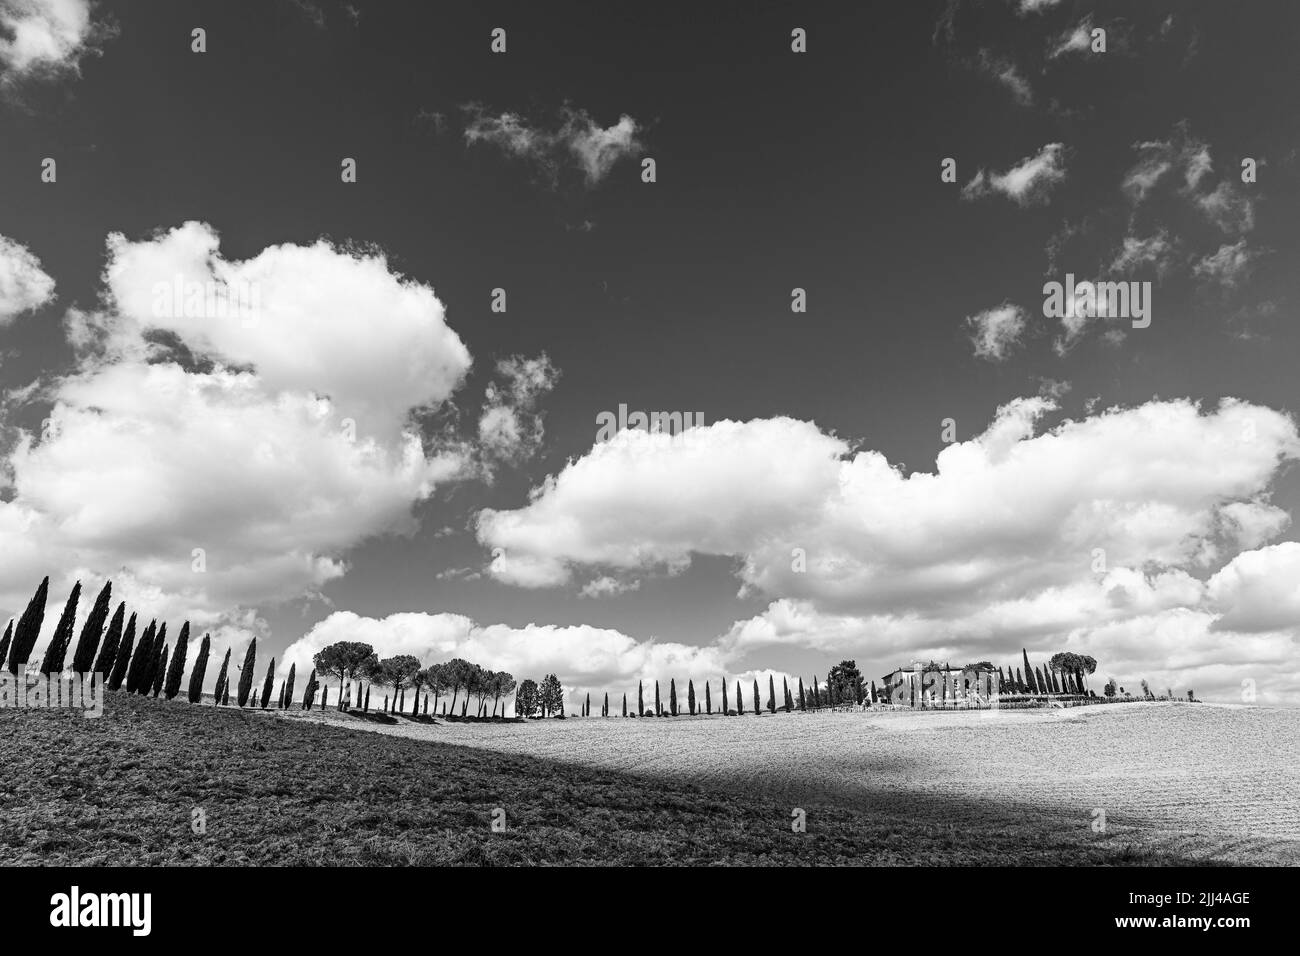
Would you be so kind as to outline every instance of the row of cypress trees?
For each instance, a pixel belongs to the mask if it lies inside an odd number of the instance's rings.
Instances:
[[[172,700],[180,693],[191,634],[188,620],[183,624],[173,648],[167,646],[167,625],[153,620],[137,635],[137,614],[126,617],[125,601],[119,603],[110,620],[112,581],[104,584],[82,627],[72,656],[71,671],[82,674],[93,672],[103,675],[108,689]],[[0,664],[15,676],[28,664],[44,622],[49,586],[48,576],[44,578],[21,616],[8,624],[0,640]],[[40,673],[45,676],[64,673],[82,587],[78,580],[69,594],[54,634],[41,662]],[[240,708],[250,705],[269,708],[276,659],[270,659],[259,700],[252,690],[256,660],[256,637],[246,649],[236,689],[236,702]],[[200,703],[211,647],[210,635],[205,633],[190,672],[186,699],[192,704]],[[222,663],[214,693],[214,704],[229,704],[229,648]],[[278,706],[281,710],[292,705],[296,669],[292,665],[286,681],[282,682]],[[314,670],[303,693],[302,708],[311,710],[319,684]]]
[[[802,678],[799,679],[798,704],[790,689],[787,678],[783,677],[782,695],[779,703],[776,695],[773,675],[769,675],[769,683],[766,704],[761,700],[758,679],[753,679],[751,695],[751,713],[760,714],[765,709],[769,714],[781,709],[788,713],[796,709],[806,709]],[[646,710],[644,680],[638,683],[636,710],[629,715],[627,693],[622,696],[622,716],[678,716],[681,712],[674,677],[670,680],[667,709],[662,705],[660,682],[655,680],[653,710]],[[712,715],[714,711],[710,683],[705,681],[702,707],[699,702],[692,680],[688,680],[685,713]],[[725,678],[721,683],[721,708],[717,713],[725,715],[730,712],[727,684]],[[736,715],[745,714],[744,695],[741,684],[738,680],[735,691]],[[579,712],[585,717],[591,716],[591,697],[589,692]],[[612,717],[607,691],[601,709],[601,717]]]

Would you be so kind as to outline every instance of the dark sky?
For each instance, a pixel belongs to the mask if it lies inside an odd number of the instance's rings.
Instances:
[[[27,247],[57,283],[58,298],[0,329],[0,382],[7,391],[69,372],[75,363],[59,319],[99,303],[108,233],[138,241],[192,219],[212,225],[227,260],[252,258],[269,245],[326,239],[381,247],[392,269],[433,288],[475,364],[454,402],[467,436],[497,359],[546,353],[561,376],[541,402],[546,436],[534,456],[486,481],[451,482],[414,507],[420,530],[361,541],[345,551],[348,572],[322,589],[332,605],[295,599],[256,607],[281,650],[335,608],[378,618],[397,611],[457,612],[485,624],[597,624],[634,636],[703,645],[784,595],[757,590],[738,598],[740,555],[699,553],[685,574],[647,573],[637,590],[600,600],[579,597],[578,586],[523,588],[491,579],[437,578],[450,569],[483,570],[489,550],[471,528],[481,508],[522,509],[532,488],[593,448],[596,414],[619,407],[700,411],[707,422],[791,416],[914,471],[933,471],[944,418],[954,418],[959,442],[980,434],[1003,403],[1069,382],[1044,427],[1106,407],[1188,397],[1211,407],[1226,395],[1286,412],[1295,411],[1297,187],[1300,106],[1294,52],[1300,15],[1292,2],[1062,3],[1022,16],[1012,3],[369,3],[219,2],[102,2],[93,14],[108,30],[76,74],[13,83],[0,107],[0,233]],[[1234,177],[1241,156],[1261,159],[1247,247],[1258,254],[1247,280],[1206,286],[1190,264],[1234,241],[1192,210],[1127,205],[1121,186],[1142,142],[1171,140],[1180,125],[1212,151],[1215,177]],[[1058,355],[1055,324],[1042,316],[1042,282],[1065,275],[1049,261],[1048,242],[1066,232],[1073,272],[1098,274],[1126,234],[1150,234],[1152,215],[1179,240],[1178,263],[1157,288],[1152,326],[1114,343],[1092,334]],[[659,181],[642,184],[635,157],[618,163],[595,185],[567,166],[553,185],[531,162],[465,139],[469,103],[551,128],[567,104],[607,127],[630,115]],[[1063,143],[1067,176],[1038,203],[961,196],[979,169],[1005,171],[1053,143]],[[1023,307],[1029,320],[1012,355],[992,362],[975,357],[966,318],[1005,302]],[[824,672],[831,653],[795,642],[756,650],[743,666]],[[1048,57],[1053,38],[1086,18],[1108,29],[1106,55]],[[6,406],[7,424],[36,429],[50,407],[39,399]],[[1279,474],[1271,502],[1293,515],[1300,500],[1295,477]],[[1033,94],[1023,103],[988,63],[1012,63]],[[860,647],[855,656],[885,665],[903,652]],[[40,161],[57,157],[58,184],[39,183]],[[341,158],[357,159],[358,183],[340,183]],[[490,53],[489,32],[507,28],[508,53]],[[492,288],[508,290],[508,313],[489,311]],[[808,53],[791,53],[791,28],[807,29]],[[791,288],[807,289],[808,313],[791,313]],[[190,52],[190,29],[207,29],[207,53]],[[957,184],[940,182],[942,158],[957,159]]]

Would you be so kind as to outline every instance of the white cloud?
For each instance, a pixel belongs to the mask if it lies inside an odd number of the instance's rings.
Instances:
[[[1023,76],[1014,62],[994,55],[985,48],[979,51],[979,68],[989,75],[1011,92],[1012,96],[1018,104],[1025,106],[1031,105],[1033,101],[1033,91],[1028,81]]]
[[[1018,343],[1026,327],[1027,313],[1020,307],[1007,302],[966,318],[966,324],[973,329],[971,337],[977,357],[998,361],[1004,360]]]
[[[1225,179],[1212,189],[1208,189],[1213,167],[1212,156],[1208,145],[1192,136],[1187,122],[1179,122],[1169,139],[1140,142],[1133,145],[1139,159],[1126,173],[1122,182],[1122,190],[1133,205],[1141,204],[1155,191],[1170,173],[1181,172],[1181,180],[1173,189],[1173,194],[1192,204],[1225,234],[1240,235],[1254,228],[1254,201],[1229,179]]]
[[[1051,190],[1065,180],[1065,147],[1059,143],[1045,145],[1035,156],[1023,158],[1020,162],[1003,173],[990,173],[981,169],[962,191],[963,198],[970,200],[977,199],[992,193],[1001,193],[1023,207],[1044,203]]]
[[[1247,248],[1246,240],[1243,239],[1234,244],[1223,244],[1215,253],[1205,256],[1194,265],[1193,274],[1198,278],[1210,280],[1226,287],[1236,287],[1243,278],[1248,276],[1258,255]]]
[[[1255,633],[1300,627],[1300,542],[1288,541],[1238,555],[1209,580],[1207,590],[1212,606],[1223,615],[1216,621],[1215,628]]]
[[[1002,408],[985,432],[941,450],[933,473],[902,474],[877,452],[859,451],[807,423],[786,419],[722,422],[693,430],[694,441],[626,431],[577,460],[535,490],[528,505],[513,511],[484,510],[478,517],[478,538],[497,552],[488,572],[511,583],[543,587],[567,582],[579,566],[631,571],[689,561],[693,553],[732,556],[747,588],[774,596],[814,601],[821,609],[859,613],[970,613],[995,601],[1019,599],[1087,575],[1095,548],[1103,550],[1110,567],[1198,568],[1240,537],[1225,505],[1262,500],[1282,461],[1300,457],[1300,442],[1291,418],[1270,409],[1229,400],[1207,414],[1188,401],[1154,401],[1132,409],[1115,409],[1035,435],[1036,422],[1055,407],[1042,397],[1015,400]],[[796,547],[806,554],[806,572],[791,559]]]
[[[1031,13],[1040,13],[1059,5],[1062,0],[1012,0],[1018,5],[1018,14],[1025,15]]]
[[[478,425],[479,444],[486,459],[517,463],[530,455],[540,446],[544,433],[543,417],[536,411],[537,402],[554,388],[560,374],[547,356],[543,354],[535,358],[512,356],[497,363],[496,370],[499,381],[489,383],[486,390],[485,401]]]
[[[1172,266],[1175,251],[1174,244],[1164,229],[1144,239],[1129,235],[1123,239],[1122,247],[1109,267],[1111,272],[1127,275],[1147,266],[1153,266],[1158,277],[1164,278]]]
[[[54,74],[78,71],[81,58],[92,50],[97,28],[91,18],[91,3],[87,0],[0,0],[0,64],[6,79],[24,77],[44,73]]]
[[[643,148],[637,136],[641,126],[632,118],[624,113],[614,125],[603,128],[584,110],[565,108],[562,112],[563,122],[554,131],[533,126],[516,113],[507,112],[491,116],[478,104],[469,104],[463,108],[471,118],[464,133],[467,144],[489,143],[497,146],[509,154],[533,162],[553,185],[558,181],[559,170],[568,163],[580,169],[587,186],[596,186],[622,158],[638,156]]]
[[[615,595],[640,589],[640,580],[625,581],[606,575],[592,579],[580,590],[580,597],[589,598],[596,598]]]
[[[40,261],[23,245],[0,235],[0,327],[7,325],[19,314],[38,308],[53,299],[54,280],[42,270]]]
[[[1048,59],[1056,59],[1068,54],[1089,52],[1091,45],[1091,32],[1093,25],[1089,16],[1073,27],[1067,29],[1055,38],[1048,53]]]
[[[53,403],[45,436],[22,432],[6,457],[14,495],[0,504],[0,537],[9,543],[0,555],[0,607],[19,608],[43,573],[66,576],[106,573],[134,596],[141,612],[247,629],[247,608],[316,592],[345,571],[344,552],[370,536],[412,529],[411,506],[465,470],[467,454],[458,446],[428,447],[409,419],[413,410],[444,402],[469,365],[468,351],[444,321],[443,308],[428,287],[392,274],[381,255],[346,252],[326,245],[274,246],[246,262],[228,262],[219,256],[215,234],[206,226],[191,224],[140,243],[110,236],[106,312],[69,317],[82,350],[77,367],[45,390]],[[152,283],[174,276],[231,283],[256,282],[261,289],[262,310],[251,328],[234,319],[152,315]]]

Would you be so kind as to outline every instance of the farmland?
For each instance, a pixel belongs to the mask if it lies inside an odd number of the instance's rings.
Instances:
[[[278,712],[183,704],[111,692],[101,719],[66,711],[1,711],[0,863],[157,865],[728,864],[1165,864],[1218,860],[1255,863],[1296,862],[1295,739],[1291,712],[1124,704],[1077,714],[797,714],[739,718],[609,719],[473,724],[312,711]],[[792,829],[794,808],[806,810],[806,833]],[[1092,829],[1096,806],[1108,813],[1104,831]],[[491,829],[496,810],[504,811],[505,830]]]
[[[934,806],[969,807],[976,816],[963,824],[977,834],[980,814],[992,806],[1015,807],[1032,819],[1063,820],[1086,831],[1104,814],[1106,830],[1163,850],[1196,858],[1256,865],[1300,862],[1300,712],[1278,709],[1156,703],[1137,703],[1054,711],[835,713],[632,720],[591,718],[498,725],[452,723],[371,725],[377,731],[597,767],[611,771],[762,796],[793,806],[843,806],[904,815]],[[293,712],[288,718],[352,722],[346,714]]]

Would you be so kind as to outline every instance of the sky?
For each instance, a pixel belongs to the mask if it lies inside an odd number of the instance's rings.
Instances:
[[[250,638],[284,670],[338,639],[434,662],[460,656],[535,681],[554,671],[575,702],[652,683],[811,677],[852,658],[870,680],[914,659],[1010,665],[1068,650],[1098,659],[1095,679],[1230,702],[1300,705],[1300,490],[1295,388],[1300,112],[1292,55],[1300,14],[1290,2],[1081,3],[1068,0],[622,5],[135,2],[0,0],[0,620],[20,614],[42,576],[52,577],[42,647],[75,580],[83,583],[82,619],[103,581],[140,616],[190,625],[239,661]],[[618,427],[637,411],[692,416],[681,435]],[[1078,282],[1125,282],[1130,302],[1088,310]],[[1077,293],[1067,315],[1049,308],[1051,282]]]

